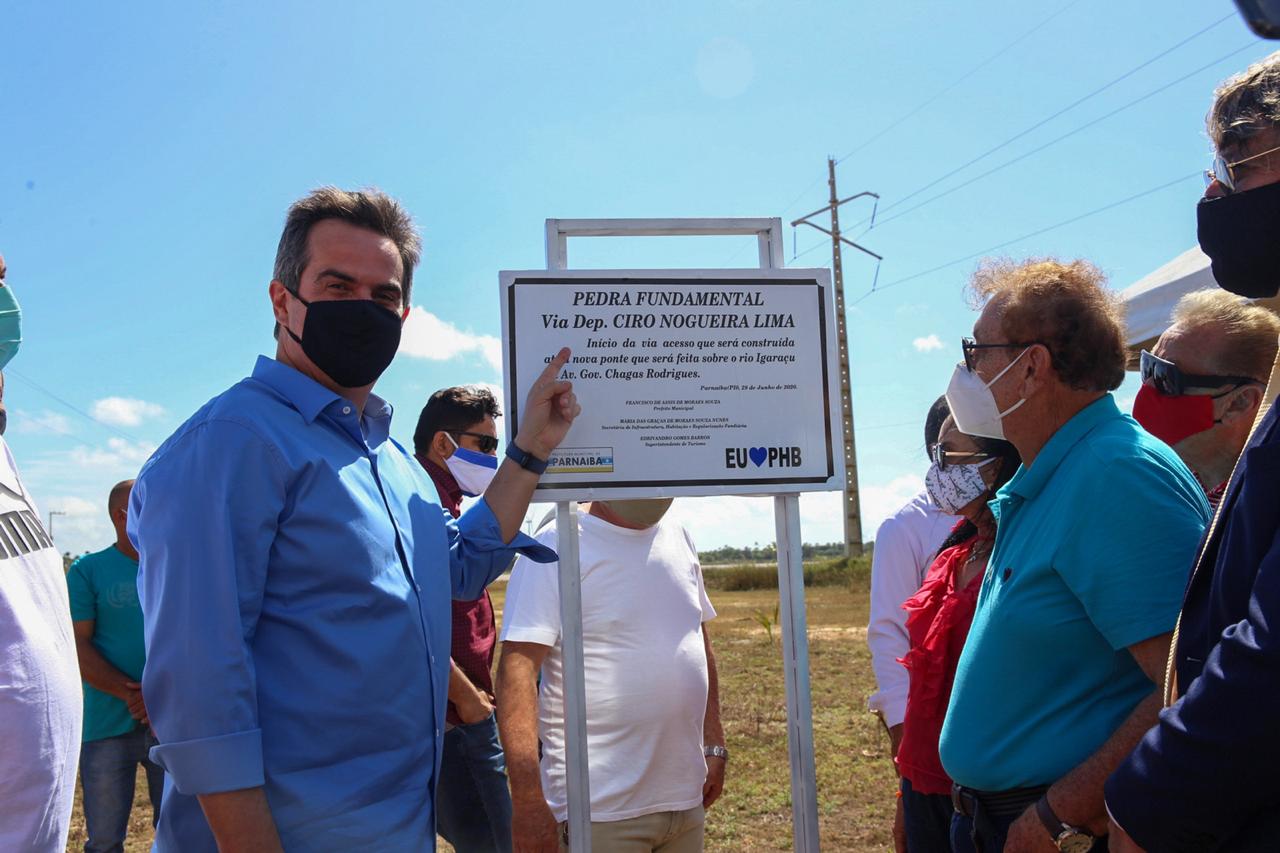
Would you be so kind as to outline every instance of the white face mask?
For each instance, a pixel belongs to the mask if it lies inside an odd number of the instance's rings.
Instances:
[[[987,492],[988,487],[982,477],[980,469],[984,466],[998,460],[988,459],[982,462],[971,464],[949,465],[943,470],[936,463],[932,464],[926,476],[926,487],[931,500],[946,513],[954,515],[960,514],[961,509],[980,497]]]
[[[445,460],[447,466],[465,496],[476,497],[483,494],[496,474],[498,463],[497,457],[460,447],[450,434],[446,432],[446,436],[455,447],[454,453]]]
[[[1010,370],[1031,347],[1027,347],[989,382],[983,383],[977,373],[969,371],[964,363],[957,364],[945,395],[957,428],[964,434],[1005,440],[1002,419],[1026,403],[1025,397],[1003,412],[999,411],[991,386]]]

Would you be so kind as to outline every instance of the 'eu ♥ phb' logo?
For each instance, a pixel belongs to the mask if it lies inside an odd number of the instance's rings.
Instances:
[[[797,446],[785,447],[770,447],[763,446],[746,448],[726,448],[725,453],[725,467],[731,469],[745,469],[753,466],[757,468],[792,468],[802,466],[801,448]]]

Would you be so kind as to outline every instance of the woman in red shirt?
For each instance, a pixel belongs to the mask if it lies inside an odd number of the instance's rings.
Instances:
[[[938,443],[931,449],[932,464],[925,482],[932,500],[946,512],[964,516],[938,552],[919,591],[904,603],[911,648],[901,661],[911,673],[902,739],[896,758],[900,775],[899,812],[904,832],[894,834],[898,853],[946,853],[950,851],[951,783],[939,760],[938,743],[960,654],[974,614],[978,590],[995,540],[996,524],[987,503],[1001,486],[1010,480],[1021,464],[1016,449],[1007,441],[964,435],[949,416],[940,430]]]

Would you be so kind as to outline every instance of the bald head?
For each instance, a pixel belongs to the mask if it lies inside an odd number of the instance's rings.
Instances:
[[[108,501],[108,510],[114,521],[118,512],[123,510],[127,512],[127,508],[131,490],[135,481],[131,479],[117,483],[110,491]]]

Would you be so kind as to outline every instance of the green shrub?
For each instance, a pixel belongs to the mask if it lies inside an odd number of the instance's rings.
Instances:
[[[804,569],[804,582],[806,587],[829,586],[847,586],[854,589],[864,589],[869,582],[870,570],[870,553],[850,560],[844,557],[817,559],[806,562]],[[767,589],[777,589],[777,565],[759,564],[741,564],[727,567],[704,566],[704,578],[708,588],[726,591],[741,591]]]

